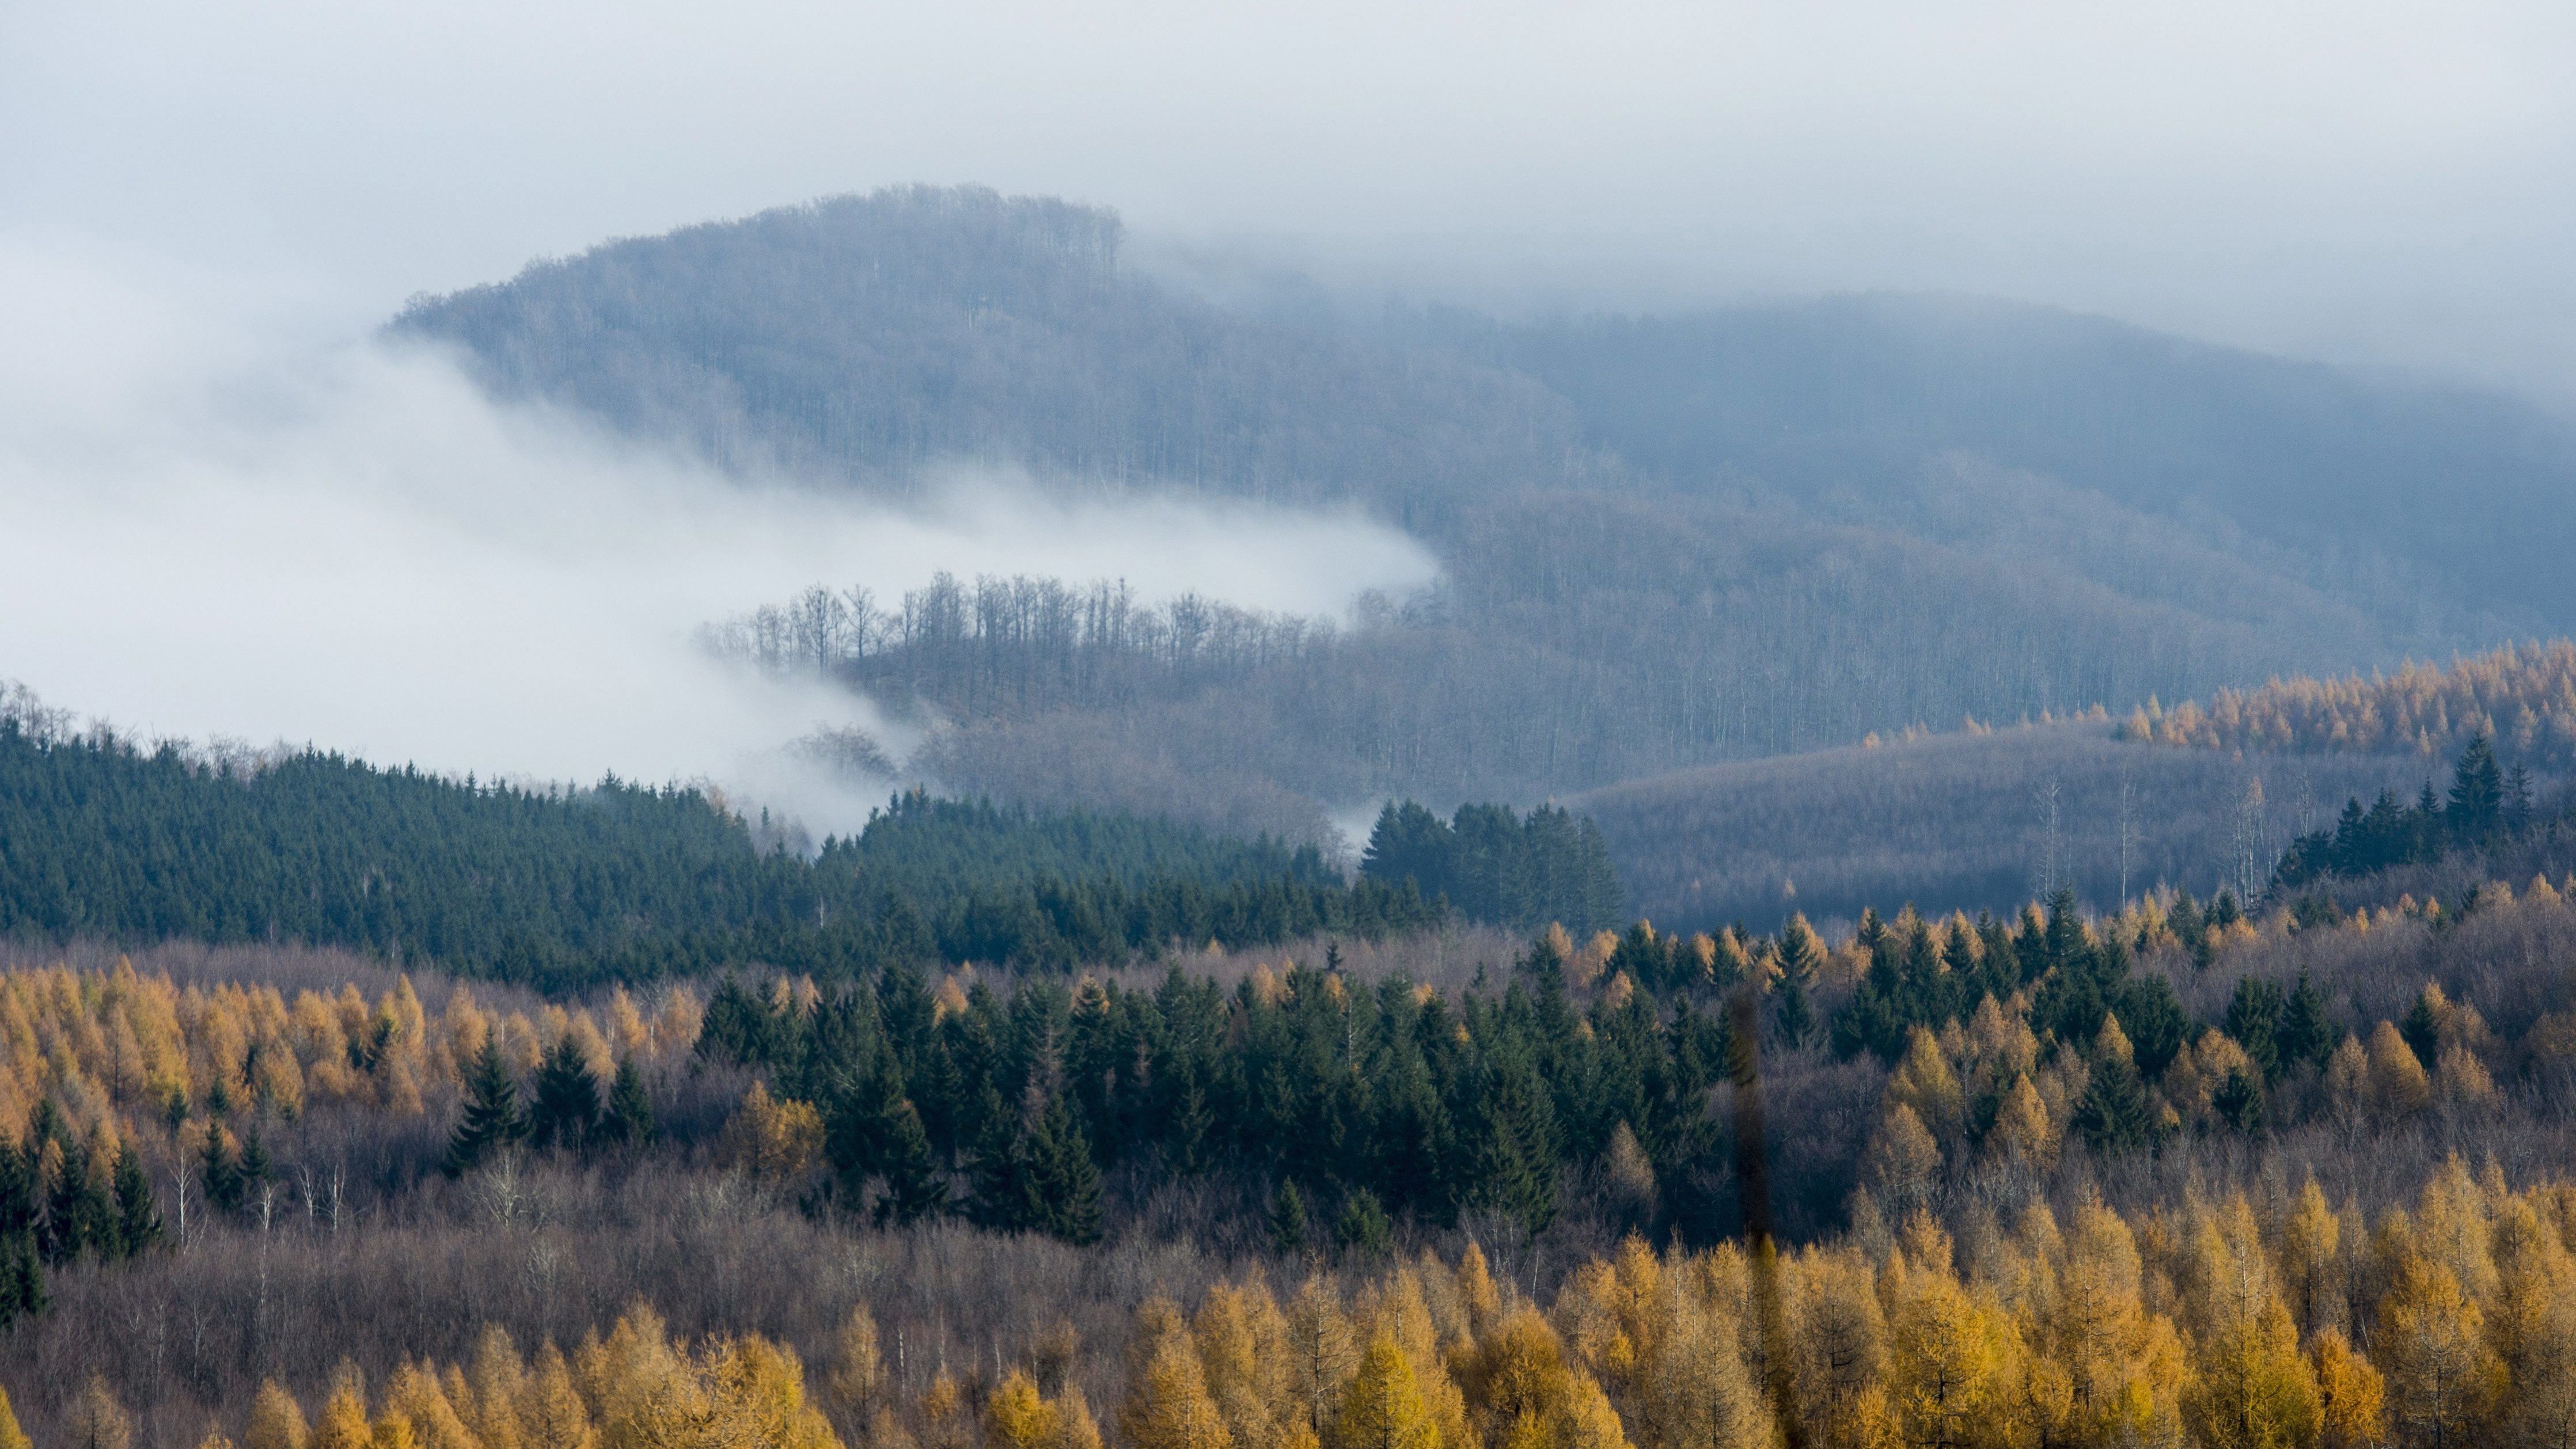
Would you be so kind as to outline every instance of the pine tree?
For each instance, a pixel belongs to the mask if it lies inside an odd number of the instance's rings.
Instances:
[[[466,1081],[467,1103],[447,1148],[442,1169],[454,1178],[477,1166],[495,1152],[517,1140],[523,1126],[518,1106],[517,1088],[496,1039],[486,1043]]]
[[[599,1097],[597,1084],[571,1031],[562,1034],[543,1060],[534,1083],[534,1098],[526,1124],[526,1137],[539,1150],[555,1146],[577,1151],[589,1146],[599,1124]]]

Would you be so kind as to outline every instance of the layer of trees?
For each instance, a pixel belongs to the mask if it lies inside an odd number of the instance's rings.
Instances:
[[[1442,899],[1469,918],[1532,932],[1552,923],[1583,936],[1619,925],[1625,900],[1597,825],[1555,806],[1541,806],[1518,818],[1507,806],[1462,805],[1448,822],[1413,801],[1387,803],[1373,827],[1361,864],[1361,876],[1395,886],[1409,882],[1424,896]]]
[[[2501,768],[2487,735],[2473,735],[2455,764],[2447,797],[2437,800],[2428,779],[2414,803],[2402,805],[2393,791],[2383,790],[2366,811],[2357,798],[2349,799],[2333,829],[2311,832],[2293,841],[2275,867],[2275,889],[2294,889],[2326,876],[2361,877],[2403,866],[2437,863],[2454,850],[2480,851],[2503,847],[2545,822],[2536,812],[2530,774],[2519,761],[2509,771]]]
[[[2555,639],[2547,643],[2513,644],[2443,666],[2409,663],[2392,674],[2276,680],[2258,689],[2219,691],[2206,707],[2189,702],[2169,710],[2138,709],[2123,726],[2124,735],[2163,743],[2216,749],[2368,752],[2409,751],[2433,757],[2481,738],[2502,745],[2514,757],[2554,770],[2576,763],[2576,643]]]
[[[784,1297],[745,1298],[747,1258],[707,1237],[749,1222],[811,1263],[921,1248],[924,1278],[878,1305],[941,1348],[911,1351],[902,1393],[839,1431],[874,1434],[875,1411],[928,1442],[914,1416],[944,1358],[968,1403],[981,1403],[1007,1378],[1005,1342],[1029,1344],[1045,1316],[983,1340],[935,1327],[956,1263],[1006,1249],[1011,1229],[1127,1263],[1106,1280],[1130,1307],[1169,1271],[1193,1293],[1243,1274],[1169,1256],[1194,1242],[1289,1272],[1368,1282],[1392,1245],[1477,1240],[1507,1254],[1570,1365],[1592,1378],[1630,1443],[1676,1433],[1647,1399],[1656,1338],[1599,1316],[1656,1298],[1614,1285],[1656,1261],[1619,1235],[1715,1248],[1655,1281],[1708,1287],[1686,1321],[1731,1323],[1740,1358],[1693,1356],[1711,1374],[1695,1403],[1738,1403],[1739,1362],[1760,1415],[1763,1370],[1732,1232],[1731,1152],[1718,1065],[1731,1045],[1708,1002],[1748,984],[1759,993],[1785,1225],[1790,1341],[1819,1330],[1797,1276],[1828,1261],[1885,1324],[1883,1370],[1857,1369],[1823,1400],[1799,1398],[1813,1425],[1927,1423],[1904,1390],[1901,1284],[1940,1292],[1951,1342],[1986,1346],[1945,1362],[2008,1444],[2106,1435],[2231,1443],[2197,1397],[2227,1383],[2212,1324],[2270,1321],[2276,1293],[2291,1315],[2263,1330],[2281,1438],[2318,1443],[2338,1374],[2383,1379],[2384,1426],[2400,1442],[2493,1442],[2536,1412],[2554,1360],[2491,1327],[2561,1292],[2552,1270],[2500,1297],[2508,1260],[2543,1266],[2568,1215],[2514,1163],[2549,1163],[2565,1143],[2564,1083],[2576,1079],[2576,997],[2550,964],[2576,948],[2576,915],[2556,883],[2301,924],[2168,896],[2087,920],[2063,899],[2011,921],[1870,919],[1827,941],[1798,922],[1776,936],[1673,936],[1643,926],[1533,943],[1509,974],[1453,993],[1319,967],[1254,972],[1230,988],[1180,971],[1134,983],[896,971],[858,988],[727,983],[702,1005],[680,994],[490,1012],[452,987],[435,1008],[398,984],[370,1002],[354,992],[180,987],[131,972],[14,972],[0,996],[14,1160],[37,1164],[31,1225],[49,1304],[0,1342],[0,1365],[113,1341],[106,1392],[167,1426],[174,1402],[241,1424],[263,1374],[322,1388],[334,1360],[364,1344],[376,1377],[430,1347],[462,1357],[490,1309],[513,1306],[510,1332],[574,1343],[584,1320],[563,1326],[564,1269],[689,1305],[692,1348],[705,1336],[802,1324],[799,1350],[822,1360],[811,1273],[777,1282]],[[2088,1420],[2068,1405],[2077,1366],[2050,1284],[2082,1280],[2085,1313],[2112,1304],[2122,1417]],[[1041,1398],[1123,1405],[1136,1390],[1130,1332],[1102,1323],[1055,1350]],[[2428,1314],[2471,1326],[2449,1350],[2475,1369],[2454,1416],[2420,1428],[2399,1410],[2414,1401]],[[2199,1243],[2231,1235],[2250,1309],[2216,1321],[2194,1287]],[[217,1336],[135,1337],[132,1310],[155,1303],[249,1303]],[[52,1427],[85,1412],[80,1361],[49,1357],[38,1411]],[[116,1163],[131,1149],[158,1240],[124,1232]],[[416,1278],[455,1249],[509,1283]],[[288,1305],[327,1300],[337,1328],[299,1336]],[[714,1297],[653,1276],[722,1263]],[[411,1307],[388,1333],[369,1308],[390,1282]],[[333,1153],[366,1153],[342,1212]],[[1451,1379],[1490,1443],[1475,1390],[1446,1354]],[[2510,1190],[2478,1155],[2509,1144]],[[912,1271],[879,1265],[825,1295]]]
[[[1346,886],[1313,850],[1214,838],[1190,829],[1080,814],[1041,815],[900,795],[856,839],[827,841],[815,860],[757,846],[750,825],[695,790],[639,787],[612,779],[567,793],[463,782],[306,751],[262,761],[212,762],[178,748],[32,728],[26,714],[0,712],[0,932],[140,941],[184,937],[214,942],[269,939],[350,945],[459,972],[528,981],[648,978],[746,963],[842,975],[892,959],[1066,966],[1157,953],[1174,943],[1263,943],[1329,931],[1365,936],[1426,925],[1438,912],[1417,895],[1365,881]]]

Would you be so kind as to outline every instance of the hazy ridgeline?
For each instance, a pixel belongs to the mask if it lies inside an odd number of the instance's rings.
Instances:
[[[1882,297],[1730,310],[1681,319],[1518,323],[1397,311],[1364,325],[1319,309],[1224,308],[1122,264],[1114,216],[1064,203],[922,188],[846,198],[609,246],[406,310],[394,333],[452,343],[504,395],[550,398],[754,473],[774,466],[833,485],[911,493],[957,462],[1021,470],[1052,490],[1163,489],[1279,503],[1356,505],[1425,539],[1444,572],[1419,598],[1367,602],[1341,627],[1247,616],[1192,600],[1150,609],[1080,581],[990,579],[881,598],[821,651],[792,646],[794,607],[719,633],[755,656],[804,659],[940,726],[913,763],[959,789],[1045,803],[1126,806],[1234,829],[1316,838],[1325,810],[1391,797],[1533,801],[1705,764],[1857,743],[1863,736],[2208,696],[2275,676],[2366,667],[2576,624],[2550,563],[2570,541],[2549,503],[2576,473],[2576,442],[2562,424],[2507,402],[2373,382],[2034,309]]]

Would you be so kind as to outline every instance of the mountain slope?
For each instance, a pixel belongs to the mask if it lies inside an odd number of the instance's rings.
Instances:
[[[2381,383],[2042,310],[1936,299],[1841,298],[1666,318],[1515,325],[1443,313],[1368,325],[1252,316],[1160,283],[1124,264],[1113,213],[980,191],[909,188],[619,243],[405,311],[393,332],[457,346],[502,394],[551,398],[746,470],[782,468],[834,486],[916,490],[949,462],[1022,468],[1043,488],[1165,487],[1289,503],[1355,503],[1424,537],[1445,565],[1430,593],[1218,670],[1124,639],[1028,639],[910,600],[897,618],[950,618],[958,637],[858,630],[830,672],[935,728],[915,767],[1000,797],[1145,808],[1228,828],[1314,834],[1326,808],[1382,798],[1525,801],[1718,762],[1853,744],[1864,735],[2213,695],[2279,675],[2364,669],[2576,622],[2576,589],[2540,563],[2571,543],[2557,498],[2576,470],[2567,430],[2505,401]],[[1116,690],[994,691],[975,672],[1009,667],[1024,677],[1122,680]],[[998,579],[957,585],[980,607],[986,591],[1044,587]],[[1135,668],[1071,669],[1128,650]]]

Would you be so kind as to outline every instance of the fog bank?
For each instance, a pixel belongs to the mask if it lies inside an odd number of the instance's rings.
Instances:
[[[894,599],[939,571],[1123,578],[1150,600],[1192,592],[1259,609],[1336,615],[1363,589],[1407,590],[1431,581],[1432,559],[1406,536],[1351,516],[1290,515],[1140,496],[1055,504],[1009,477],[956,473],[925,507],[902,509],[785,480],[741,480],[608,436],[561,414],[488,402],[444,356],[359,340],[303,337],[276,295],[195,278],[110,271],[22,245],[0,251],[0,677],[21,680],[49,702],[137,734],[314,744],[390,764],[548,780],[713,780],[797,812],[818,830],[848,824],[867,796],[826,792],[780,748],[820,728],[886,730],[860,700],[814,682],[762,678],[716,664],[691,642],[694,629],[821,582]]]

